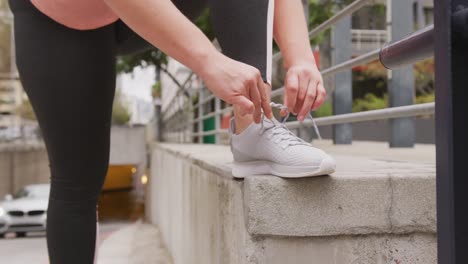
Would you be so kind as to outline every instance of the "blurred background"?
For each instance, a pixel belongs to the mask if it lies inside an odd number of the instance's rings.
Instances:
[[[113,111],[110,166],[99,202],[99,220],[105,227],[101,230],[104,235],[126,223],[142,218],[144,214],[145,185],[148,181],[148,150],[157,137],[155,114],[162,106],[163,111],[169,112],[174,99],[181,89],[190,94],[196,93],[201,81],[197,78],[183,65],[155,49],[141,54],[118,58],[117,91]],[[13,20],[6,0],[0,0],[0,198],[5,203],[31,196],[36,200],[47,199],[36,195],[32,189],[35,184],[47,184],[50,178],[47,155],[33,110],[22,88],[15,62],[15,51],[12,27]],[[379,62],[375,61],[352,69],[351,73],[352,91],[352,112],[358,112],[391,107],[389,86],[392,76]],[[387,1],[381,0],[362,8],[351,16],[352,58],[379,48],[389,40]],[[9,256],[7,263],[25,263],[21,256],[13,254],[10,249],[20,247],[25,248],[24,254],[32,258],[39,256],[46,261],[44,232],[27,232],[23,230],[35,230],[36,226],[26,223],[18,227],[20,231],[3,233],[0,224],[0,234],[6,238],[0,240],[0,256]],[[432,58],[411,66],[412,76],[408,81],[412,91],[411,99],[415,104],[434,102],[434,62]],[[329,30],[310,41],[321,70],[335,64],[336,34]],[[389,141],[389,120],[382,120],[352,124],[353,138],[357,140]],[[305,11],[311,29],[328,19],[336,10],[352,1],[308,0],[309,8]],[[409,31],[417,30],[433,23],[433,2],[429,0],[414,0],[413,11],[414,26]],[[434,116],[414,118],[415,133],[413,143],[434,143]],[[209,20],[209,15],[207,11],[197,21],[198,26],[210,37],[214,37]],[[332,115],[336,112],[329,97],[326,102],[314,115],[319,118]],[[281,87],[284,75],[280,61],[275,61],[273,88]],[[325,86],[331,96],[335,89],[335,77],[326,77]],[[321,127],[322,138],[333,138],[332,126]],[[37,206],[42,208],[16,213],[21,214],[33,211],[44,216],[47,208],[39,204],[23,206]],[[222,117],[221,126],[225,129],[231,113]],[[214,136],[202,137],[205,143],[215,143]],[[204,126],[207,130],[214,121],[207,119]],[[209,104],[207,112],[214,111],[214,102]]]

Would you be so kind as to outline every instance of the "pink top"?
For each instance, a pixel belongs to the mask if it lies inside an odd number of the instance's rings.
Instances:
[[[103,0],[31,0],[32,3],[43,13],[59,23],[74,29],[85,30],[98,28],[109,24],[118,20],[118,16],[112,11],[110,7],[105,4]]]

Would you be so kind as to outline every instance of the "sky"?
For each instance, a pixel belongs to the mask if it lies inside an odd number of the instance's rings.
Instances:
[[[133,73],[121,74],[118,78],[118,88],[120,88],[123,94],[127,96],[134,97],[148,101],[152,101],[151,88],[155,82],[155,70],[154,66],[150,66],[145,68],[138,67],[134,69]]]

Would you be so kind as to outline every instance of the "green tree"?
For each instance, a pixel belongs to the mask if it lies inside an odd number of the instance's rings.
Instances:
[[[339,4],[337,0],[331,1],[327,1],[309,0],[309,12],[308,25],[309,29],[313,29],[328,19],[333,15],[335,9]],[[319,44],[328,33],[329,35],[329,30],[310,40],[312,45]]]
[[[112,124],[119,125],[123,125],[127,124],[130,120],[131,116],[131,113],[128,108],[125,104],[123,100],[122,95],[120,91],[117,91],[114,98],[112,113]]]

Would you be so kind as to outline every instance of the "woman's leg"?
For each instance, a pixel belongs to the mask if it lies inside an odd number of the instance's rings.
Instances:
[[[143,52],[148,50],[154,48],[150,43],[146,41],[120,20],[115,23],[116,27],[117,51],[118,55],[123,55],[134,54],[139,52]],[[201,15],[203,11],[207,6],[208,0],[173,0],[174,5],[189,19],[193,21]]]
[[[255,67],[259,70],[265,83],[267,84],[267,94],[270,94],[271,88],[271,77],[273,17],[274,0],[211,0],[210,3],[212,20],[215,32],[224,54],[231,58],[245,63]],[[236,133],[240,133],[253,122],[253,115],[241,116],[240,114],[239,107],[235,106],[234,111],[236,126]]]
[[[80,31],[67,28],[53,21],[34,8],[28,0],[11,0],[10,4],[15,17],[15,30],[17,62],[22,84],[31,102],[43,134],[49,157],[51,173],[51,189],[47,217],[47,244],[51,264],[88,264],[93,263],[96,233],[96,204],[104,181],[108,166],[111,116],[115,84],[115,35],[114,24],[96,30]]]

